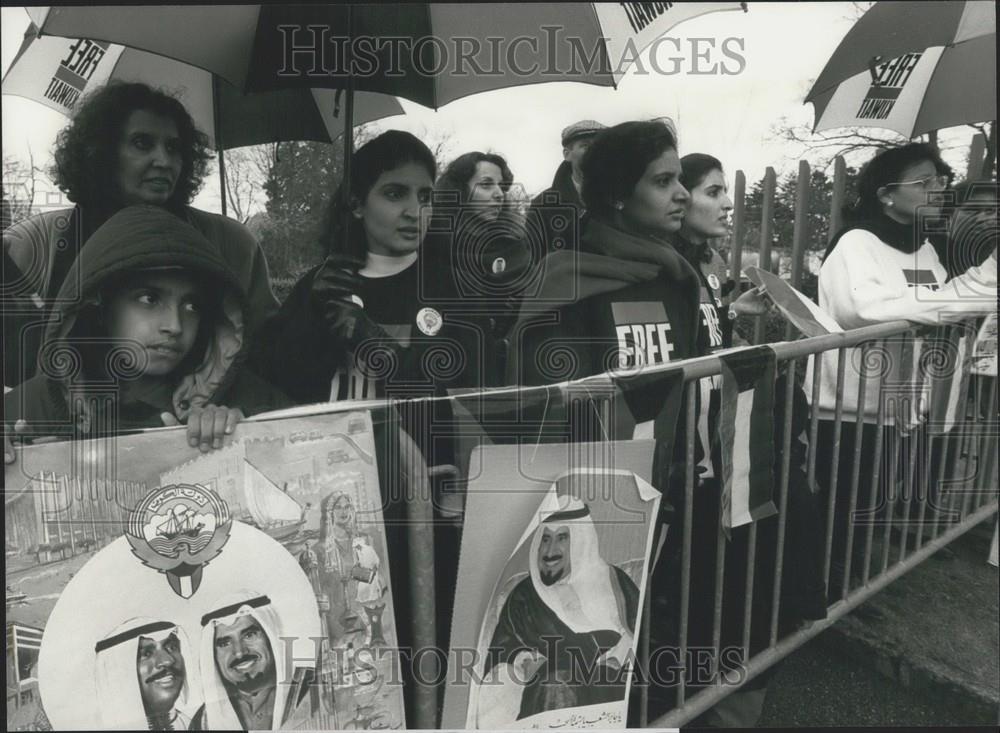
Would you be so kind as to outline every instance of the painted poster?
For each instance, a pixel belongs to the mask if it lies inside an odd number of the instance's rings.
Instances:
[[[653,442],[639,440],[617,452],[614,461],[597,468],[573,468],[545,476],[535,454],[537,449],[556,449],[560,446],[493,446],[481,448],[475,460],[492,478],[470,488],[456,597],[468,600],[456,608],[452,639],[449,680],[443,725],[473,729],[625,728],[631,671],[634,664],[647,570],[660,495],[642,476],[624,466],[637,463],[648,476]]]
[[[203,454],[187,445],[184,428],[159,429],[132,436],[24,447],[6,471],[5,519],[8,644],[8,729],[132,729],[148,727],[286,729],[402,728],[404,721],[397,646],[372,425],[369,413],[353,411],[304,417],[243,422],[222,448]]]

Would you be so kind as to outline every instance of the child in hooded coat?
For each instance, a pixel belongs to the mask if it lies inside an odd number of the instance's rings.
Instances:
[[[220,446],[223,433],[230,433],[240,417],[292,405],[284,395],[239,366],[244,345],[245,294],[238,279],[213,245],[193,227],[162,208],[145,205],[124,208],[105,222],[89,239],[67,275],[44,334],[37,374],[4,396],[6,429],[23,420],[28,435],[85,438],[188,422],[188,441],[205,449]],[[11,435],[5,428],[5,459],[13,461],[8,441]],[[179,311],[165,316],[176,305]]]

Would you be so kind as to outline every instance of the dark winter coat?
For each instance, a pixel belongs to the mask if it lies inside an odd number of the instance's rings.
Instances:
[[[160,207],[135,206],[120,210],[97,229],[71,264],[54,304],[38,356],[38,373],[5,396],[5,420],[10,423],[23,418],[31,428],[51,428],[53,434],[82,437],[162,426],[161,412],[168,411],[183,422],[194,408],[211,404],[239,408],[247,415],[291,405],[286,397],[241,367],[244,338],[245,295],[239,279],[215,247],[194,228]],[[205,311],[200,328],[203,335],[194,348],[203,348],[184,373],[168,375],[169,404],[149,404],[140,401],[122,402],[116,398],[118,380],[128,378],[129,358],[101,334],[81,333],[86,324],[92,324],[106,284],[128,272],[179,267],[208,279],[206,289],[218,293],[218,307]],[[100,338],[108,355],[97,357],[107,366],[91,364],[87,373],[82,366],[90,348],[86,339]],[[76,410],[70,410],[71,398],[83,397]],[[103,412],[113,407],[118,415],[111,423],[111,414]],[[111,394],[111,403],[102,399]]]
[[[80,207],[42,212],[3,231],[5,304],[4,311],[4,385],[13,386],[34,375],[43,329],[32,325],[46,322],[52,312],[55,299],[65,284],[67,275],[83,246],[106,219],[100,216],[84,216]],[[270,285],[266,259],[259,245],[247,229],[237,221],[191,207],[182,207],[175,215],[189,224],[210,242],[236,277],[245,296],[245,328],[251,336],[258,325],[277,310],[278,304]]]
[[[532,200],[527,219],[527,235],[533,252],[549,253],[561,250],[574,251],[579,249],[581,233],[582,219],[585,209],[582,199],[572,180],[572,168],[569,161],[564,161],[557,169],[553,179],[552,186],[539,194]]]

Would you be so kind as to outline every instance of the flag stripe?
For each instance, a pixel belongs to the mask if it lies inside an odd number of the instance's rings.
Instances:
[[[731,529],[776,513],[773,497],[774,423],[774,395],[775,361],[774,353],[768,346],[722,356],[721,404],[717,431],[720,454],[722,489],[721,504],[723,530],[727,532]]]
[[[752,485],[751,476],[753,469],[749,440],[755,390],[750,389],[739,393],[736,402],[731,436],[732,464],[731,473],[728,478],[733,489],[731,507],[731,526],[738,526],[752,521],[750,514]],[[746,491],[738,490],[747,487]]]

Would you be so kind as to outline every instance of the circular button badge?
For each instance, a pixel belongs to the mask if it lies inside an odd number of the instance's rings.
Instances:
[[[443,324],[443,319],[440,313],[434,308],[426,307],[420,310],[416,317],[416,322],[417,326],[422,333],[428,336],[434,336],[440,331]]]

